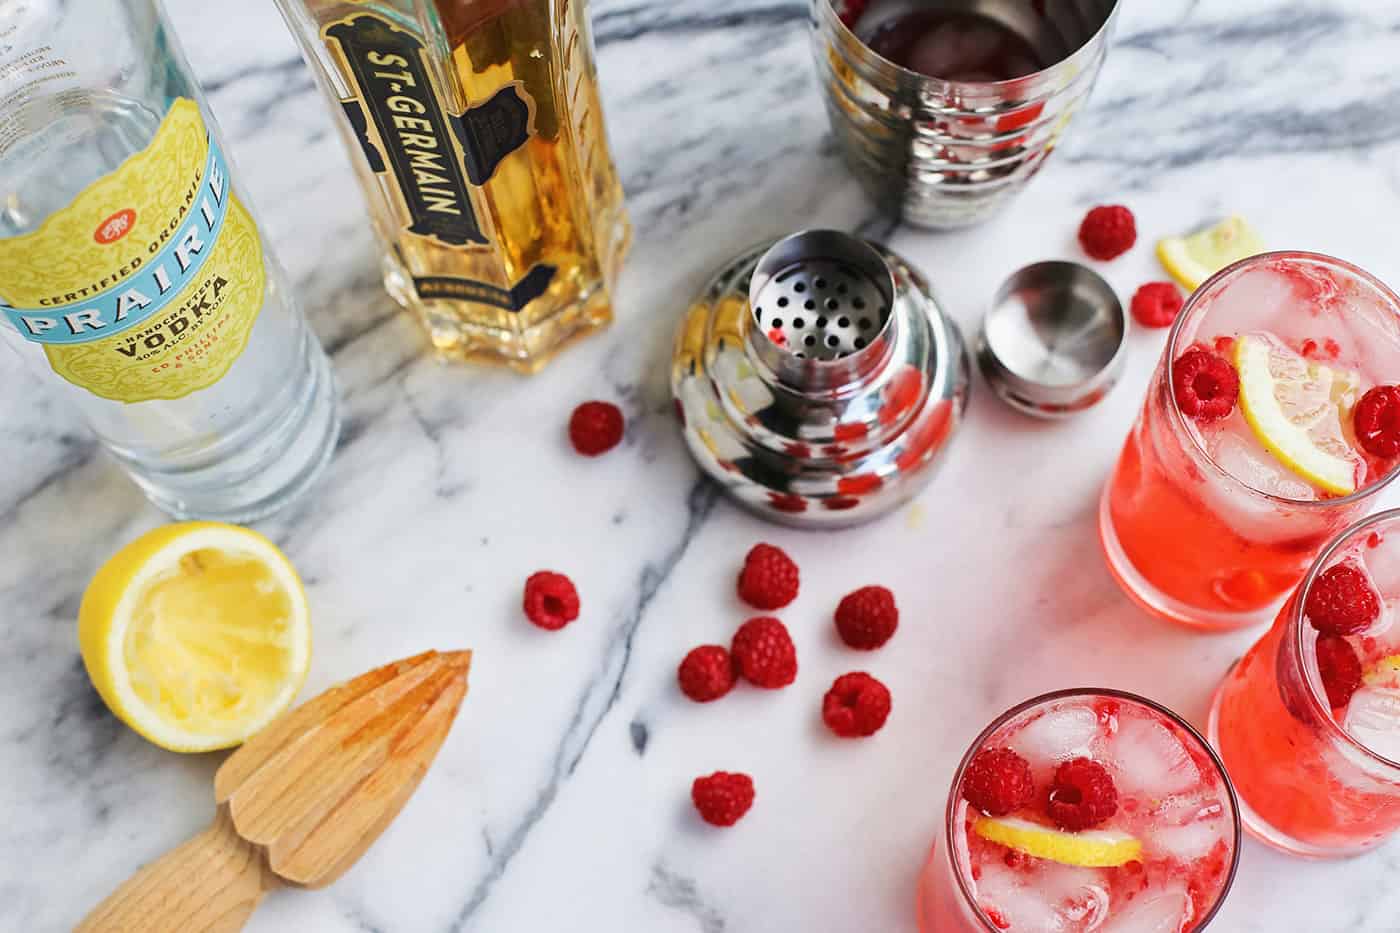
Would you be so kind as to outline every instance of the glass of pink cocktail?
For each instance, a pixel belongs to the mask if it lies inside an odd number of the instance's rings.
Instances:
[[[1310,857],[1337,857],[1365,852],[1400,828],[1400,509],[1374,515],[1347,530],[1322,553],[1280,613],[1272,628],[1225,677],[1211,711],[1210,734],[1236,782],[1244,825],[1261,840],[1286,851]]]
[[[1375,493],[1393,477],[1400,441],[1400,313],[1400,297],[1361,269],[1331,257],[1301,252],[1279,252],[1250,257],[1223,270],[1197,289],[1173,326],[1138,420],[1100,499],[1100,536],[1109,567],[1130,597],[1153,614],[1203,629],[1226,629],[1266,620],[1324,543],[1366,512]]]
[[[975,741],[956,772],[947,805],[945,833],[937,838],[919,879],[918,918],[922,933],[1188,933],[1206,928],[1231,886],[1238,859],[1240,828],[1233,789],[1217,756],[1194,729],[1166,708],[1134,694],[1104,689],[1076,689],[1047,694],[1020,704],[995,720]]]

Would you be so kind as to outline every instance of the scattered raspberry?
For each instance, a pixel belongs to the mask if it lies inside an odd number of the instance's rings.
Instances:
[[[1078,757],[1062,763],[1056,771],[1047,804],[1047,811],[1054,822],[1062,829],[1073,832],[1089,829],[1102,823],[1118,810],[1118,795],[1111,776],[1103,765],[1086,757]]]
[[[1200,348],[1192,348],[1174,362],[1172,368],[1172,381],[1175,398],[1182,412],[1189,417],[1202,422],[1217,420],[1230,414],[1236,404],[1239,392],[1239,380],[1237,371],[1224,359]]]
[[[862,650],[871,650],[879,648],[891,638],[897,629],[899,615],[892,592],[883,586],[865,586],[847,595],[841,601],[835,613],[835,624],[842,641],[850,647]]]
[[[961,787],[962,796],[973,806],[994,817],[1005,816],[1027,805],[1034,796],[1034,780],[1029,763],[1010,748],[983,748],[975,755],[965,771]]]
[[[865,672],[853,672],[838,677],[824,696],[822,710],[823,720],[833,733],[841,737],[868,737],[883,728],[891,710],[892,702],[890,691],[882,682]]]
[[[740,626],[733,638],[731,652],[735,664],[742,675],[756,686],[773,689],[790,685],[795,679],[798,667],[795,648],[788,631],[780,620],[769,617],[752,618]]]
[[[1320,676],[1329,701],[1334,709],[1346,706],[1362,682],[1362,665],[1352,645],[1344,638],[1338,635],[1322,634],[1317,638],[1316,655]]]
[[[784,551],[774,546],[761,543],[754,546],[748,553],[737,583],[738,596],[745,602],[758,609],[773,610],[787,606],[796,598],[799,588],[799,568]]]
[[[750,776],[740,773],[717,771],[710,775],[696,778],[692,785],[691,796],[695,807],[703,819],[711,825],[725,827],[733,825],[748,812],[755,798],[754,784]]]
[[[1356,436],[1361,447],[1374,456],[1385,458],[1393,457],[1400,453],[1400,387],[1391,385],[1373,387],[1364,394],[1355,406],[1353,417]]]
[[[1355,634],[1367,628],[1378,618],[1381,609],[1378,595],[1364,572],[1354,564],[1342,563],[1330,567],[1317,578],[1309,590],[1305,605],[1305,612],[1312,626],[1320,632],[1333,635]]]
[[[530,576],[525,583],[523,606],[525,614],[532,623],[547,630],[558,630],[577,618],[580,611],[580,600],[574,584],[567,576],[549,571],[540,571]]]
[[[585,456],[597,456],[610,450],[622,440],[625,424],[622,412],[615,404],[599,401],[590,401],[579,405],[572,413],[568,427],[571,443],[576,451]]]
[[[692,649],[678,667],[678,682],[683,693],[689,698],[697,702],[710,702],[723,696],[730,691],[736,682],[737,676],[730,654],[724,647],[716,645],[704,645]]]
[[[1131,298],[1130,309],[1132,316],[1143,326],[1157,328],[1169,327],[1173,322],[1182,308],[1184,301],[1179,289],[1173,282],[1165,281],[1144,283]]]
[[[1127,207],[1119,205],[1095,206],[1086,215],[1079,229],[1079,240],[1086,253],[1093,258],[1100,260],[1110,260],[1122,254],[1132,247],[1136,239],[1136,228],[1133,214]]]

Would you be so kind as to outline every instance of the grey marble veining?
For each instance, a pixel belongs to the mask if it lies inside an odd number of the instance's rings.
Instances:
[[[1095,96],[1059,153],[1007,214],[976,230],[939,236],[890,224],[871,210],[834,151],[812,73],[801,0],[599,0],[592,6],[611,135],[637,232],[611,331],[576,348],[535,379],[433,363],[416,328],[382,292],[358,192],[325,109],[269,2],[222,7],[172,0],[171,12],[228,138],[239,176],[334,361],[345,402],[346,434],[316,496],[262,527],[298,562],[312,601],[317,644],[306,695],[385,660],[427,647],[474,647],[472,692],[437,764],[397,823],[341,882],[324,892],[277,892],[256,915],[253,931],[429,933],[583,930],[659,933],[913,931],[913,881],[939,820],[951,769],[968,741],[996,712],[1037,691],[1088,681],[1143,691],[1201,721],[1214,683],[1256,633],[1206,638],[1149,621],[1124,600],[1101,565],[1094,533],[1097,493],[1139,403],[1162,336],[1132,333],[1128,372],[1106,403],[1068,424],[1026,422],[976,387],[967,425],[934,486],[912,506],[874,527],[816,536],[771,528],[735,510],[698,479],[671,420],[664,370],[676,317],[717,264],[747,244],[811,225],[866,230],[918,263],[969,333],[1000,279],[1028,260],[1078,256],[1073,230],[1087,205],[1122,200],[1136,210],[1144,239],[1130,255],[1099,268],[1122,295],[1159,274],[1150,241],[1230,211],[1247,215],[1274,245],[1325,249],[1400,282],[1392,234],[1400,203],[1400,2],[1130,2]],[[112,549],[161,519],[97,450],[78,421],[7,353],[0,360],[0,774],[0,930],[64,930],[128,873],[208,822],[215,756],[177,757],[149,746],[106,714],[77,661],[73,619],[87,578]],[[1400,847],[1335,865],[1296,862],[1251,843],[1218,928],[1226,933],[1393,933],[1400,928]],[[737,560],[759,538],[786,546],[804,567],[804,593],[786,612],[803,668],[794,687],[772,694],[741,690],[707,707],[678,697],[674,667],[691,645],[725,640],[746,614],[732,594]],[[884,732],[860,744],[829,739],[819,722],[819,699],[832,677],[867,668],[891,685],[896,709]],[[895,589],[905,617],[898,637],[879,654],[853,656],[831,638],[829,612],[844,592],[873,581]],[[755,810],[730,832],[700,826],[688,808],[690,778],[720,768],[749,770],[759,786]],[[540,566],[570,572],[582,589],[584,617],[560,634],[537,632],[518,617],[520,582]],[[630,416],[627,444],[604,459],[582,462],[568,450],[562,426],[573,403],[593,396],[618,400]]]

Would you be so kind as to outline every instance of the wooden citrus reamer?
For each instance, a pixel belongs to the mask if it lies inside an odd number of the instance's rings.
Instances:
[[[98,906],[76,928],[79,933],[229,933],[241,929],[265,893],[280,886],[315,888],[331,884],[353,865],[397,815],[424,776],[446,736],[466,691],[470,651],[429,652],[388,664],[331,689],[276,720],[227,759],[215,775],[216,819],[208,829],[140,870]]]

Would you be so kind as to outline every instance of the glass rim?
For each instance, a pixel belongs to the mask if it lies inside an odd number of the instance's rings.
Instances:
[[[978,904],[954,858],[957,807],[960,799],[956,792],[972,759],[997,729],[1012,719],[1038,706],[1073,697],[1106,697],[1138,704],[1160,714],[1182,729],[1205,752],[1223,783],[1230,803],[1234,842],[1231,854],[1231,864],[1213,906],[1192,929],[1192,933],[1202,930],[1211,923],[1219,911],[1232,887],[1239,865],[1243,831],[1238,799],[1233,783],[1219,754],[1201,732],[1177,713],[1160,703],[1138,694],[1114,688],[1086,686],[1067,688],[1047,692],[1020,702],[993,719],[974,739],[955,770],[946,805],[945,844],[949,866],[957,889],[987,933],[1001,933]]]
[[[1306,260],[1337,267],[1359,278],[1390,302],[1397,318],[1400,318],[1400,296],[1374,275],[1351,263],[1328,254],[1304,250],[1275,250],[1256,254],[1234,262],[1210,276],[1188,298],[1170,329],[1161,363],[1167,410],[1174,427],[1188,437],[1192,448],[1212,469],[1252,494],[1269,502],[1303,510],[1323,510],[1357,503],[1382,490],[1400,474],[1400,461],[1379,479],[1345,496],[1317,499],[1293,499],[1258,490],[1221,467],[1206,449],[1180,409],[1171,386],[1171,366],[1176,357],[1181,333],[1187,320],[1203,295],[1222,280],[1257,264],[1282,260]]]
[[[1400,761],[1389,758],[1373,750],[1347,732],[1345,728],[1333,718],[1330,704],[1324,701],[1315,650],[1311,653],[1305,651],[1305,638],[1309,628],[1304,622],[1304,605],[1310,588],[1335,554],[1363,533],[1380,524],[1400,519],[1400,507],[1376,513],[1350,525],[1336,536],[1316,557],[1298,586],[1288,609],[1288,624],[1292,629],[1293,647],[1297,650],[1307,687],[1306,694],[1315,714],[1319,715],[1328,734],[1372,760],[1393,771],[1400,771]]]
[[[1124,0],[1110,0],[1111,6],[1103,21],[1091,35],[1069,52],[1055,61],[1026,75],[995,81],[956,81],[929,75],[900,65],[874,50],[863,40],[835,13],[835,0],[810,0],[814,6],[823,8],[821,15],[840,32],[845,34],[866,49],[877,59],[902,77],[908,77],[923,82],[931,82],[950,88],[964,88],[971,87],[1004,90],[1023,82],[1032,81],[1076,59],[1088,48],[1102,42],[1113,25]]]

